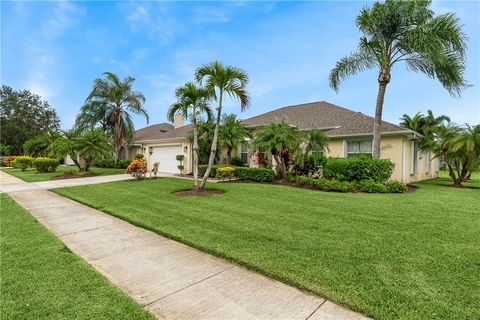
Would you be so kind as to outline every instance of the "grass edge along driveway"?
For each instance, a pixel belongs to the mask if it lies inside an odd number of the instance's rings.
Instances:
[[[173,191],[191,187],[191,181],[168,178],[160,178],[150,181],[126,181],[60,189],[55,192],[104,211],[137,225],[238,263],[251,269],[306,290],[369,316],[381,319],[478,319],[480,315],[480,271],[480,212],[480,180],[468,184],[471,188],[458,189],[447,186],[452,183],[446,178],[418,183],[418,190],[410,194],[378,194],[330,193],[275,185],[246,183],[215,184],[215,188],[226,190],[224,194],[208,197],[180,197],[172,195]]]
[[[1,208],[1,223],[0,242],[2,259],[1,264],[1,297],[0,319],[113,319],[155,319],[152,315],[112,284],[83,260],[74,254],[54,235],[39,223],[24,209],[6,194],[0,194]]]
[[[41,173],[37,173],[35,169],[29,168],[25,171],[21,171],[21,169],[15,168],[2,168],[1,170],[6,173],[28,182],[33,182],[48,181],[52,179],[52,177],[61,176],[66,169],[78,169],[74,166],[59,166],[55,172]],[[110,168],[106,168],[92,167],[90,171],[100,176],[119,174],[125,173],[125,169]]]

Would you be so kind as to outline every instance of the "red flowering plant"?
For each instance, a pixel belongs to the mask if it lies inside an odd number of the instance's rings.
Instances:
[[[137,160],[133,160],[127,168],[127,173],[131,174],[134,177],[139,180],[144,178],[147,171],[146,166],[146,161],[142,159],[135,159]]]

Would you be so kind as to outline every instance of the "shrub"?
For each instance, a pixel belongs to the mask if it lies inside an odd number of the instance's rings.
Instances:
[[[89,174],[89,172],[83,171],[77,170],[79,169],[72,168],[68,168],[66,169],[65,169],[63,174],[64,176],[69,175],[80,176],[84,176]]]
[[[231,166],[221,166],[223,167],[218,167],[216,171],[216,178],[219,179],[229,179],[233,178],[236,170],[235,167]]]
[[[386,192],[389,193],[402,193],[406,191],[407,191],[407,186],[403,183],[399,181],[390,181],[386,183],[385,182]]]
[[[240,157],[236,156],[231,158],[230,165],[240,167],[244,166],[244,164]]]
[[[356,186],[358,190],[369,193],[386,193],[387,191],[385,184],[378,182],[375,181],[371,179],[369,180],[364,180],[356,183]]]
[[[33,165],[39,173],[54,172],[55,172],[60,163],[58,159],[54,159],[42,157],[40,157],[33,160]]]
[[[146,161],[142,159],[137,159],[132,161],[131,161],[127,168],[127,172],[137,179],[142,179],[144,178],[147,171],[146,168]]]
[[[201,177],[203,177],[207,169],[208,165],[199,165],[198,168],[198,175]],[[213,165],[215,166],[212,166],[211,171],[209,177],[210,177],[214,178],[216,175],[217,166]]]
[[[144,154],[140,153],[138,153],[135,155],[135,159],[139,160],[144,158]]]
[[[185,166],[181,164],[176,167],[179,169],[181,175],[183,175],[184,167]]]
[[[273,181],[275,177],[275,173],[272,169],[262,168],[240,167],[236,167],[235,170],[235,176],[242,180],[245,180],[259,182],[269,182]]]
[[[120,160],[119,160],[117,164],[117,168],[122,169],[126,169],[131,164],[132,160],[128,159],[122,159]]]
[[[319,179],[313,179],[315,188],[325,191],[344,192],[351,192],[355,190],[355,187],[353,183],[345,181],[328,180],[328,179],[321,178]]]
[[[177,155],[176,156],[176,160],[181,162],[182,161],[185,159],[185,156],[181,154]]]
[[[29,167],[31,167],[34,159],[32,157],[28,156],[17,156],[13,162],[13,166],[16,168],[20,168],[23,172],[24,171]]]
[[[16,158],[16,156],[7,156],[2,158],[2,162],[1,165],[7,167],[11,167],[15,164],[12,162],[14,162]]]
[[[372,180],[375,182],[385,182],[392,176],[394,165],[389,159],[376,159],[366,156],[359,156],[361,157],[349,158],[328,158],[323,168],[323,174],[325,178],[341,181],[348,181],[350,182],[355,181]]]
[[[96,166],[103,168],[113,168],[115,167],[115,163],[114,159],[101,159],[103,160],[99,160],[96,162]]]

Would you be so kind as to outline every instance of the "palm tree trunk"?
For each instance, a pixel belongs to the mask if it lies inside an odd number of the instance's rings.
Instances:
[[[227,147],[227,162],[230,166],[231,162],[231,155],[232,147]]]
[[[193,164],[194,184],[194,190],[198,192],[198,152],[199,148],[198,143],[198,136],[196,119],[195,110],[193,112],[193,138],[194,136],[193,143]]]
[[[79,170],[81,171],[82,169],[80,164],[77,160],[77,155],[75,154],[69,154],[70,157]]]
[[[215,158],[217,147],[218,134],[222,109],[223,91],[220,91],[219,96],[219,103],[217,113],[217,117],[216,122],[213,139],[212,142],[208,165],[200,186],[201,189],[204,189],[208,178],[210,174],[213,163]]]
[[[379,83],[379,87],[378,92],[376,106],[374,122],[373,135],[373,151],[372,156],[375,158],[380,158],[381,127],[382,115],[384,99],[387,83]]]
[[[114,157],[115,161],[115,166],[117,166],[120,155],[121,141],[122,135],[121,131],[122,131],[120,120],[118,114],[115,118],[114,135],[115,153]]]

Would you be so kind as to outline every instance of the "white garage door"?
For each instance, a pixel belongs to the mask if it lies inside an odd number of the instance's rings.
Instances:
[[[152,153],[150,157],[150,162],[152,166],[156,162],[160,162],[159,172],[179,173],[178,167],[179,163],[176,159],[176,155],[183,154],[182,145],[173,145],[175,146],[170,146],[152,147]]]

